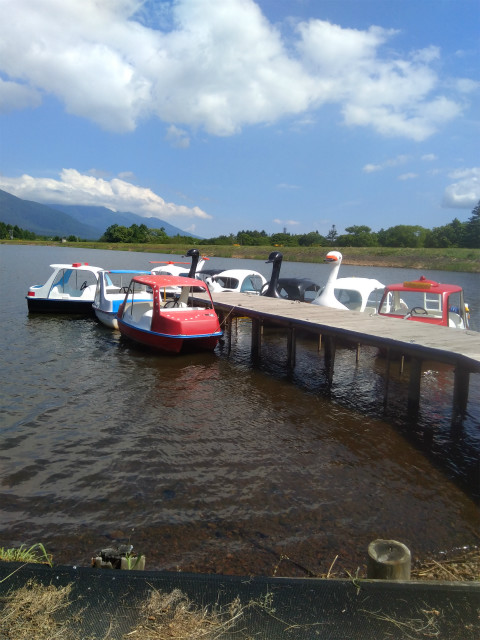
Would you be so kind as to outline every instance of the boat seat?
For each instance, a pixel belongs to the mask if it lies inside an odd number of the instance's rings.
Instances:
[[[450,311],[448,315],[449,319],[449,326],[455,328],[464,328],[464,324],[460,315],[457,313]]]
[[[96,285],[95,284],[91,284],[79,292],[80,297],[84,297],[88,298],[92,297],[95,293],[96,289]],[[78,295],[76,291],[74,295]]]
[[[147,329],[151,329],[151,326],[153,314],[153,309],[150,309],[144,313],[139,320],[138,325],[141,328]]]
[[[174,305],[172,304],[172,300],[170,297],[163,305],[162,303],[162,308],[169,310],[183,308],[188,308],[188,304],[183,302],[178,302]]]

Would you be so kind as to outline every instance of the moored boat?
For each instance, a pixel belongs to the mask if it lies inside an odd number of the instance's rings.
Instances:
[[[464,300],[463,288],[457,285],[439,283],[421,276],[418,280],[406,281],[402,283],[391,284],[386,286],[378,310],[379,315],[387,317],[414,321],[460,329],[467,329],[469,325],[469,309]]]
[[[280,272],[283,259],[283,253],[276,251],[270,253],[266,264],[272,264],[272,272],[270,281],[263,286],[261,295],[268,297],[280,298],[304,302],[311,302],[321,292],[321,286],[315,282],[308,278],[300,278],[290,277],[280,278]]]
[[[228,269],[204,278],[200,274],[200,278],[204,280],[208,285],[211,291],[218,292],[227,292],[244,293],[258,295],[261,293],[262,288],[267,282],[266,278],[258,272],[246,269]]]
[[[159,264],[164,266],[155,267],[151,269],[151,273],[157,275],[171,275],[195,278],[197,274],[201,272],[205,263],[209,258],[206,256],[200,256],[199,250],[195,248],[191,248],[183,257],[190,257],[192,262],[178,261],[150,261],[150,264]],[[188,269],[187,267],[178,265],[189,265]]]
[[[331,269],[325,286],[320,293],[312,302],[312,304],[327,307],[367,313],[376,314],[380,300],[384,290],[384,284],[375,279],[354,276],[350,277],[338,278],[338,272],[343,259],[342,253],[336,251],[329,251],[324,258],[325,263],[330,265]]]
[[[117,313],[122,302],[123,302],[131,280],[136,275],[145,275],[150,273],[148,271],[120,270],[101,270],[99,274],[95,295],[92,307],[97,319],[103,324],[112,329],[118,329]],[[151,294],[145,293],[144,301],[151,299]]]
[[[70,264],[51,264],[53,272],[44,285],[34,285],[29,287],[26,298],[29,312],[48,313],[63,313],[89,315],[93,313],[92,307],[98,279],[98,275],[102,268],[89,265],[88,263],[77,262]]]
[[[207,284],[192,278],[164,275],[139,275],[132,278],[128,290],[117,314],[118,327],[122,335],[138,343],[160,351],[171,353],[195,350],[213,350],[222,334],[218,317],[215,311]],[[198,303],[194,297],[200,291],[208,297]],[[150,294],[152,299],[144,300],[145,294]],[[180,291],[172,295],[168,292]]]

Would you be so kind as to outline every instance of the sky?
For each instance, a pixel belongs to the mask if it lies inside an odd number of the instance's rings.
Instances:
[[[205,239],[246,230],[300,234],[316,231],[325,236],[334,224],[339,234],[353,225],[368,225],[373,232],[401,224],[435,228],[456,219],[467,221],[480,198],[480,42],[480,0],[0,0],[0,188],[20,198],[45,203],[96,205],[158,218]]]

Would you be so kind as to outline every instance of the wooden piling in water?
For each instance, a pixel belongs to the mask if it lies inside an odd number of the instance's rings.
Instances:
[[[407,411],[410,418],[417,419],[420,403],[421,373],[422,365],[422,360],[418,358],[412,358],[410,365],[410,376],[408,388],[408,396]]]
[[[411,555],[410,551],[403,543],[392,540],[385,540],[377,539],[370,543],[368,547],[367,578],[372,579],[397,580],[410,580],[411,572]]]
[[[332,385],[334,372],[336,340],[357,344],[357,363],[360,346],[372,346],[391,354],[391,358],[400,358],[400,373],[403,373],[405,358],[410,361],[407,411],[412,419],[418,417],[421,395],[420,391],[422,362],[426,360],[448,364],[455,368],[453,399],[453,413],[456,421],[466,414],[471,373],[480,373],[480,333],[469,330],[459,330],[418,322],[405,322],[376,315],[371,316],[357,312],[326,308],[306,303],[244,294],[213,292],[212,296],[216,313],[224,313],[233,317],[248,317],[252,323],[252,356],[257,359],[261,356],[262,327],[264,322],[287,331],[287,368],[294,368],[296,359],[296,335],[298,331],[305,331],[317,337],[319,352],[324,344],[325,369],[328,383]],[[390,362],[387,362],[387,372],[384,393],[384,408],[387,409]],[[208,302],[205,296],[198,294],[197,302]]]

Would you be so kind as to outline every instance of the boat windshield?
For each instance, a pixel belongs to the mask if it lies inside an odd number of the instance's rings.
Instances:
[[[359,291],[352,290],[346,289],[339,289],[335,288],[334,293],[336,298],[340,302],[350,310],[355,310],[360,311],[362,306],[362,297]]]
[[[57,274],[52,284],[51,289],[57,288],[57,290],[62,292],[81,291],[91,285],[97,285],[97,280],[95,275],[91,270],[74,269],[70,269],[60,269]]]
[[[263,282],[260,276],[252,274],[245,278],[242,284],[240,291],[243,292],[254,292],[258,293],[262,290]]]
[[[222,288],[227,289],[231,289],[236,290],[239,286],[239,280],[236,278],[224,276],[219,275],[213,278],[213,281],[219,284]]]
[[[406,316],[413,309],[417,310],[416,315],[428,315],[441,318],[443,313],[442,298],[440,294],[433,293],[430,291],[418,290],[420,291],[390,291],[384,298],[379,310],[379,314],[384,314],[400,316]]]

